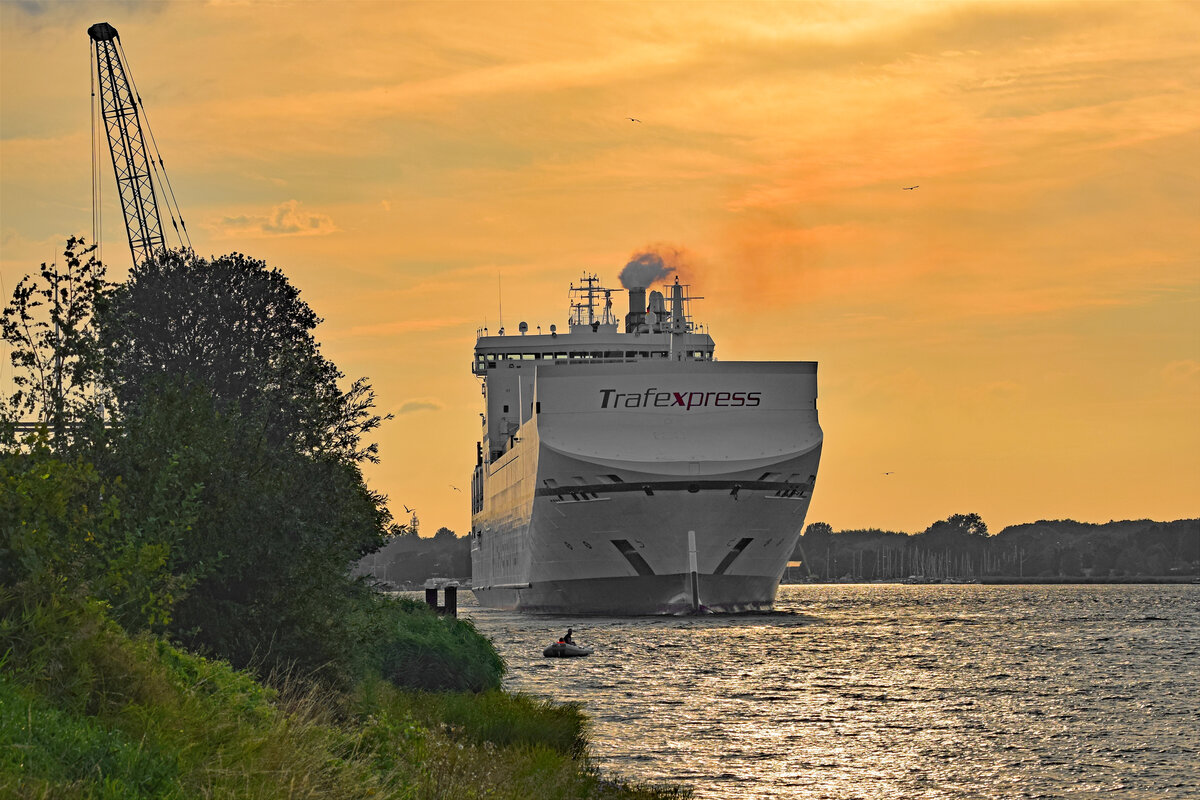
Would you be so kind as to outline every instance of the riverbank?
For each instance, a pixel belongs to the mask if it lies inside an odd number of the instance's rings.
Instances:
[[[11,590],[0,592],[6,623],[0,631],[0,796],[86,798],[308,798],[326,800],[361,798],[544,798],[622,800],[663,800],[690,796],[685,789],[643,786],[606,779],[593,767],[588,738],[589,722],[576,705],[557,704],[496,690],[477,693],[406,691],[378,678],[366,678],[345,692],[282,676],[271,676],[271,687],[221,661],[197,656],[150,635],[130,636],[108,619],[101,604],[57,600],[20,609]]]
[[[852,584],[935,584],[1026,585],[1101,585],[1105,584],[1124,585],[1175,585],[1200,584],[1200,576],[1185,575],[1183,576],[1106,576],[1102,577],[1056,576],[1025,577],[1017,576],[990,576],[974,579],[957,579],[935,580],[916,579],[900,580],[782,580],[781,585],[829,585]]]
[[[979,583],[987,585],[1064,584],[1077,585],[1098,585],[1105,584],[1138,585],[1168,584],[1172,585],[1200,583],[1200,576],[1131,576],[1081,577],[1034,577],[990,576],[979,579]]]

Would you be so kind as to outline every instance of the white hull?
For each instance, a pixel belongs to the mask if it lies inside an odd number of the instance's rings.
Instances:
[[[769,610],[803,526],[819,464],[823,436],[816,417],[816,363],[671,361],[592,365],[520,364],[514,370],[517,401],[528,408],[507,451],[477,468],[472,537],[473,590],[482,605],[529,611],[579,614],[667,614]]]

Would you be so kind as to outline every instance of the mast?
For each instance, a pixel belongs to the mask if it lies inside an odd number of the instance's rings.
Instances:
[[[119,46],[118,31],[107,22],[95,24],[88,28],[88,33],[94,45],[102,115],[105,125],[134,266],[139,266],[155,253],[166,249],[152,174],[152,167],[147,150],[138,109],[140,101],[132,87]]]
[[[612,310],[612,292],[625,290],[604,288],[596,275],[585,273],[580,280],[580,285],[571,284],[569,292],[569,329],[591,327],[595,330],[599,325],[614,326],[619,322]],[[599,306],[600,312],[596,314]]]

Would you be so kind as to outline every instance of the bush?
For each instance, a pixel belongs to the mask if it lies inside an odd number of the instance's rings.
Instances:
[[[123,482],[105,480],[92,465],[79,458],[62,458],[52,453],[43,434],[23,442],[23,450],[11,445],[0,453],[0,585],[26,584],[42,597],[64,593],[92,596],[109,606],[111,615],[130,630],[161,629],[170,619],[175,604],[188,581],[170,572],[171,542],[190,526],[188,493],[182,492],[150,519],[138,521],[122,515]]]
[[[415,600],[374,594],[369,609],[371,629],[363,646],[369,648],[368,663],[371,669],[399,687],[436,691],[461,691],[480,692],[498,688],[506,668],[503,660],[488,639],[477,632],[470,621],[436,615],[427,605]]]

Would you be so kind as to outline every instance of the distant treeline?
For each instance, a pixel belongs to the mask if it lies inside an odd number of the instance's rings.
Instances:
[[[471,574],[470,547],[469,537],[457,537],[451,529],[442,526],[432,538],[421,537],[409,528],[404,529],[377,552],[363,558],[356,567],[355,574],[369,576],[398,588],[416,588],[431,578],[450,578],[465,582],[469,581]]]
[[[1071,520],[1043,521],[1010,526],[991,536],[979,514],[953,515],[916,534],[870,529],[836,531],[821,521],[808,525],[794,552],[790,579],[845,580],[901,580],[910,578],[971,580],[992,577],[1019,578],[1118,578],[1160,576],[1178,577],[1200,576],[1200,519],[1159,522],[1149,520],[1117,521],[1100,524],[1082,523]],[[417,588],[433,577],[469,580],[471,573],[469,537],[460,537],[444,526],[431,538],[421,537],[407,528],[377,552],[360,560],[356,572],[401,588]]]
[[[1148,520],[1116,521],[1100,524],[1082,523],[1071,520],[1043,521],[1010,526],[991,536],[979,514],[965,514],[938,521],[919,534],[910,534],[876,529],[835,531],[823,521],[809,524],[797,546],[792,559],[801,563],[798,571],[793,568],[792,577],[825,580],[891,580],[912,578],[970,580],[991,577],[1036,578],[1117,578],[1137,576],[1200,576],[1200,519],[1159,522]]]

